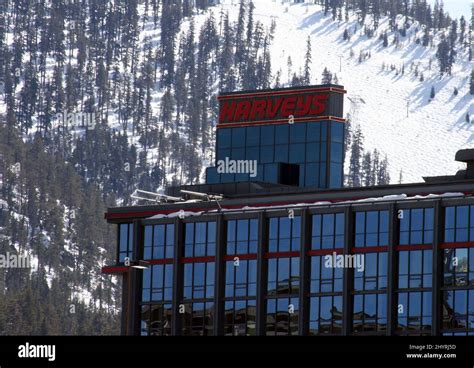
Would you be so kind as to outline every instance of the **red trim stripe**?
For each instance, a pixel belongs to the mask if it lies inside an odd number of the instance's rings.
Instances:
[[[129,267],[123,266],[106,266],[101,268],[101,273],[106,274],[121,274],[125,273],[129,271]]]
[[[474,242],[457,242],[455,243],[444,243],[440,245],[441,250],[442,249],[459,248],[469,248],[474,247]]]
[[[209,256],[205,257],[184,257],[180,259],[180,262],[183,263],[194,263],[211,262],[215,261],[215,257],[213,256]]]
[[[217,124],[216,129],[230,128],[237,127],[242,127],[260,125],[288,124],[289,119],[277,119],[275,120],[267,120],[251,122],[226,123],[221,123]],[[322,116],[320,117],[294,118],[294,122],[297,123],[309,122],[326,121],[326,120],[339,122],[344,123],[346,122],[346,119],[332,116]]]
[[[263,96],[278,96],[283,95],[302,94],[320,92],[331,92],[345,94],[348,92],[344,89],[333,87],[319,87],[321,88],[301,89],[290,89],[278,91],[270,91],[254,92],[235,94],[226,95],[222,95],[217,97],[219,101],[224,100],[236,99],[249,98]]]
[[[173,263],[173,259],[155,259],[153,260],[148,260],[146,261],[150,263],[148,264],[154,265],[171,264]]]
[[[264,255],[265,260],[266,259],[273,258],[284,258],[299,257],[301,252],[295,251],[292,252],[269,252]]]
[[[395,250],[400,251],[419,250],[429,250],[433,249],[433,246],[431,245],[399,245],[395,247]]]
[[[388,251],[388,246],[376,246],[374,247],[356,247],[352,248],[351,253],[363,253],[380,252],[384,252]]]
[[[223,257],[224,261],[234,261],[235,258],[237,258],[240,260],[256,260],[257,258],[257,254],[237,254],[235,255],[227,255]]]
[[[309,256],[314,256],[331,255],[334,253],[338,254],[342,254],[344,250],[343,248],[337,248],[333,249],[325,249],[311,250],[306,253]]]

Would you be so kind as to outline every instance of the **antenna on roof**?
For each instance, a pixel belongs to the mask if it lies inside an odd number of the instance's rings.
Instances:
[[[173,203],[177,202],[182,201],[182,199],[177,197],[174,197],[158,193],[150,192],[137,189],[136,189],[131,196],[132,199],[148,201],[158,203]]]
[[[224,198],[223,195],[213,194],[211,194],[196,192],[185,190],[184,190],[179,191],[183,194],[189,199],[193,198],[205,201],[216,201],[217,204],[219,208],[219,210],[223,210],[219,202],[221,200]]]

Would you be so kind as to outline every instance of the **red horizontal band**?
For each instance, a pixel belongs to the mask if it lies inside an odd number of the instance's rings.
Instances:
[[[224,261],[234,261],[236,257],[237,258],[240,260],[253,260],[257,259],[257,254],[238,254],[234,255],[227,255],[223,257]]]
[[[474,247],[474,242],[454,242],[452,243],[444,243],[440,245],[441,250],[442,249],[457,248],[467,248]]]
[[[266,96],[270,96],[289,95],[297,93],[300,94],[319,92],[331,92],[345,94],[348,92],[344,89],[333,87],[319,87],[321,88],[301,89],[290,89],[278,91],[269,91],[253,92],[236,94],[222,95],[217,97],[219,101],[223,100],[236,99],[257,97]]]
[[[173,259],[169,259],[169,258],[167,259],[161,259],[147,260],[147,262],[148,262],[152,265],[168,264],[172,264],[173,263]]]
[[[395,250],[400,251],[419,250],[428,250],[433,249],[433,245],[429,244],[429,245],[424,244],[426,245],[399,245],[395,247]]]
[[[184,257],[180,259],[181,263],[194,263],[211,262],[215,261],[215,256],[209,256],[205,257]]]
[[[330,255],[334,253],[338,254],[342,254],[344,250],[343,248],[336,248],[332,249],[323,249],[311,250],[306,253],[309,256],[313,256]]]
[[[384,252],[388,251],[388,246],[377,246],[373,247],[353,247],[351,251],[353,252],[351,253],[363,253],[380,252]]]
[[[289,124],[289,119],[277,119],[275,120],[266,120],[250,122],[232,123],[223,123],[217,124],[216,128],[218,129],[239,127],[259,125],[264,125],[285,124]],[[344,123],[347,121],[343,118],[331,116],[323,116],[319,117],[298,118],[294,118],[295,123],[311,122],[326,121],[326,120],[339,122]]]
[[[292,252],[269,252],[265,254],[264,258],[268,259],[269,258],[282,258],[299,257],[301,252],[295,251]]]
[[[101,273],[106,274],[120,274],[128,272],[130,268],[125,266],[106,266],[101,268]]]

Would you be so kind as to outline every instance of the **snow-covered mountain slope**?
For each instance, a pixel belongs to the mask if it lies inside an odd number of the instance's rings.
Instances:
[[[471,6],[472,2],[468,0],[443,0],[444,10],[448,12],[451,16],[455,18],[459,18],[463,16],[467,19],[471,19]],[[428,3],[434,6],[437,0],[428,0]]]
[[[337,75],[339,83],[344,85],[348,92],[345,102],[345,112],[352,115],[353,126],[360,124],[364,133],[366,150],[378,149],[388,156],[392,182],[398,182],[400,170],[403,170],[403,182],[420,182],[423,176],[453,174],[464,165],[454,161],[455,152],[462,148],[474,147],[474,123],[466,124],[466,113],[474,114],[474,96],[469,95],[469,76],[474,64],[468,62],[467,50],[459,50],[452,76],[440,77],[435,47],[425,47],[416,44],[415,39],[422,37],[423,31],[417,24],[413,24],[407,32],[407,37],[401,37],[398,32],[390,32],[387,18],[382,18],[380,25],[372,39],[364,35],[355,15],[351,15],[349,22],[333,21],[330,12],[326,17],[318,4],[291,4],[267,0],[255,0],[255,18],[269,28],[273,18],[277,24],[272,49],[272,69],[274,74],[281,68],[283,82],[287,81],[287,59],[291,56],[294,72],[303,67],[307,36],[311,37],[313,62],[312,67],[312,83],[319,83],[324,66]],[[238,13],[237,1],[222,1],[223,11],[229,10],[232,21],[236,20]],[[388,30],[389,46],[384,48],[379,36]],[[372,56],[359,63],[359,54],[369,52]],[[346,28],[351,35],[350,41],[343,41],[343,33]],[[430,93],[433,85],[437,96],[430,102]],[[399,37],[398,47],[393,42],[394,37]],[[453,92],[456,87],[460,93],[455,97]],[[213,8],[217,15],[221,8]],[[425,82],[420,82],[421,72]],[[404,23],[401,17],[399,23]]]

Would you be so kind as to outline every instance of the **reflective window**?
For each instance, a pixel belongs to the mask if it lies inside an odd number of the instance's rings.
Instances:
[[[239,260],[237,256],[235,260],[226,262],[226,274],[225,297],[256,297],[257,264],[257,260]]]
[[[256,147],[260,146],[260,127],[258,126],[254,126],[252,127],[247,127],[246,130],[246,143],[248,147]]]
[[[256,300],[230,300],[225,302],[225,309],[224,332],[224,336],[252,336],[256,335]]]
[[[474,205],[469,206],[465,206],[447,207],[445,210],[445,243],[474,241]]]
[[[354,254],[354,262],[359,264],[359,267],[354,267],[354,290],[382,290],[387,288],[387,276],[388,258],[387,252],[374,252],[372,253]]]
[[[444,250],[444,286],[461,286],[474,285],[474,248],[450,248]]]
[[[451,330],[462,329],[474,329],[474,290],[452,290],[443,292],[443,328]]]
[[[172,302],[173,282],[173,264],[164,264],[162,265],[154,265],[143,270],[142,302],[157,301],[165,302],[166,301]]]
[[[182,333],[186,336],[210,336],[214,335],[214,316],[215,314],[213,302],[196,302],[192,303],[184,303],[184,312],[182,315]]]
[[[258,234],[258,219],[244,219],[242,220],[232,220],[227,222],[227,255],[246,254],[257,254]]]
[[[186,263],[184,266],[184,299],[211,299],[214,297],[215,269],[215,262],[197,262],[195,263]]]
[[[355,236],[355,246],[357,247],[388,246],[388,239],[389,225],[388,221],[389,215],[388,211],[369,211],[367,212],[357,212],[355,216],[355,225],[356,229]]]
[[[161,225],[150,225],[144,227],[144,259],[167,259],[174,258],[174,224],[163,224]]]
[[[126,224],[119,224],[119,238],[118,242],[119,246],[119,263],[125,262],[125,258],[133,259],[133,223],[128,223]]]
[[[369,332],[367,331],[375,332],[386,331],[387,325],[387,294],[362,294],[360,295],[354,295],[353,314],[353,332]]]
[[[267,302],[266,331],[266,336],[287,335],[298,335],[299,307],[299,302],[298,298],[278,298],[274,299],[268,299]]]
[[[413,245],[427,244],[431,244],[433,241],[434,213],[434,208],[426,208],[424,209],[404,209],[399,211],[400,229],[400,239],[399,243],[402,245],[415,244]]]
[[[311,270],[310,293],[341,292],[343,287],[343,268],[337,267],[328,266],[335,263],[328,264],[326,257],[333,257],[333,255],[326,256],[311,256]]]
[[[231,143],[232,135],[231,136],[232,130],[230,129],[217,129],[217,146],[220,148],[229,148],[231,147]]]
[[[141,310],[141,327],[140,332],[142,336],[171,336],[172,316],[172,303],[166,303],[164,304],[150,304],[142,305]]]
[[[398,331],[413,331],[430,330],[432,325],[432,292],[400,292],[398,295]]]
[[[413,288],[426,288],[432,286],[432,250],[417,250],[415,251],[402,251],[398,252],[399,262],[399,271],[398,286],[400,289]]]
[[[253,181],[278,182],[279,176],[277,163],[290,163],[300,165],[299,186],[325,187],[329,184],[332,188],[342,186],[343,140],[344,124],[324,122],[306,122],[304,123],[269,125],[250,127],[218,128],[217,136],[216,159],[223,160],[227,157],[233,160],[256,160],[259,167],[258,178],[253,178],[246,175],[220,174],[213,170],[207,170],[207,183],[224,183],[240,181]],[[327,167],[328,149],[331,153],[331,166]],[[328,123],[331,130],[332,141],[328,142]],[[326,169],[331,169],[332,174],[328,182]]]
[[[310,298],[310,317],[309,315],[310,324],[309,331],[310,335],[338,334],[342,334],[342,296],[316,296]]]
[[[345,125],[343,123],[333,122],[331,124],[331,141],[341,143],[345,142],[344,141],[344,129]]]
[[[268,260],[268,283],[267,292],[269,296],[273,295],[288,294],[297,294],[299,291],[299,281],[300,257],[294,257],[290,258],[285,257],[281,258],[272,258]]]
[[[195,223],[187,223],[185,229],[185,257],[194,257],[215,256],[216,246],[216,222],[197,222]]]
[[[227,221],[226,226],[227,230],[226,255],[234,258],[225,263],[226,276],[225,277],[225,310],[224,333],[226,335],[234,336],[255,335],[256,331],[256,318],[257,262],[256,257],[258,242],[258,219],[243,219],[241,220],[233,220]],[[254,256],[256,259],[246,259],[250,256]]]
[[[269,252],[276,252],[299,251],[300,249],[301,220],[299,216],[295,216],[293,219],[286,217],[269,218]]]
[[[290,129],[290,143],[304,143],[306,140],[306,128],[307,124],[301,123],[303,124],[294,124]]]
[[[327,249],[344,248],[344,213],[339,213],[335,214],[312,215],[312,240],[311,249]]]

